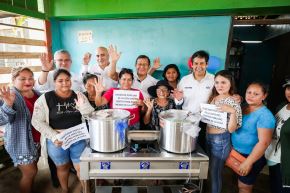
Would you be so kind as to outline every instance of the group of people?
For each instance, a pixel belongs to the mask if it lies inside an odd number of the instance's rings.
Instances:
[[[46,53],[41,56],[42,71],[38,79],[34,80],[33,72],[29,68],[23,67],[12,69],[12,88],[6,87],[0,88],[0,123],[7,123],[4,141],[5,147],[15,164],[21,171],[20,191],[24,193],[30,192],[37,169],[37,163],[40,153],[43,157],[47,155],[51,167],[56,167],[56,174],[63,192],[68,192],[68,181],[69,171],[72,163],[79,178],[80,170],[79,165],[81,153],[88,143],[84,140],[78,141],[65,150],[61,147],[63,142],[58,139],[58,134],[69,128],[76,126],[84,122],[83,115],[87,115],[94,111],[109,108],[114,108],[114,93],[120,90],[127,91],[138,91],[138,98],[133,102],[134,108],[123,108],[129,111],[132,117],[129,123],[129,129],[145,129],[160,130],[158,114],[163,111],[170,109],[183,109],[195,113],[200,113],[200,104],[207,103],[216,105],[219,111],[227,112],[227,127],[223,128],[208,124],[204,127],[206,143],[206,147],[210,160],[211,193],[220,193],[222,186],[222,174],[224,163],[232,147],[247,159],[240,165],[238,185],[240,193],[252,192],[253,186],[257,176],[267,162],[269,166],[272,188],[272,192],[289,192],[290,178],[289,168],[285,163],[290,160],[287,148],[289,144],[290,126],[289,122],[290,112],[290,82],[288,78],[283,86],[287,102],[279,110],[275,118],[264,104],[268,91],[266,86],[260,82],[253,82],[248,86],[244,99],[245,104],[241,108],[242,97],[236,93],[234,78],[228,70],[222,70],[213,75],[207,72],[209,54],[202,50],[195,52],[191,57],[192,66],[191,73],[181,78],[177,64],[168,64],[163,71],[163,80],[157,80],[151,74],[161,66],[159,57],[155,59],[151,68],[149,56],[143,55],[138,56],[135,63],[135,74],[132,69],[124,68],[117,72],[117,63],[122,54],[113,45],[108,48],[98,47],[96,54],[97,64],[89,65],[91,54],[85,53],[81,73],[77,74],[71,72],[72,59],[68,51],[62,50],[55,52],[53,61],[48,61]]]

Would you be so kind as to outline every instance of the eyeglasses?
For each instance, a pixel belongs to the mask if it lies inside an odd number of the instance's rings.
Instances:
[[[72,60],[70,59],[56,59],[58,60],[54,60],[61,63],[64,62],[70,62]]]
[[[23,82],[28,81],[26,80],[30,81],[34,81],[34,78],[19,78],[16,80]]]
[[[163,92],[168,92],[168,89],[159,89],[159,88],[155,90],[158,92],[162,92],[165,93]]]

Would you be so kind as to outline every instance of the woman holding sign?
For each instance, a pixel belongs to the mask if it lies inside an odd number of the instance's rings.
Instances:
[[[218,126],[211,124],[207,124],[207,132],[206,136],[208,149],[210,158],[210,165],[211,187],[211,193],[220,193],[222,185],[222,172],[224,165],[224,163],[229,154],[231,145],[230,142],[230,133],[234,132],[237,128],[241,126],[242,116],[240,104],[239,104],[232,98],[235,93],[235,86],[234,79],[231,73],[227,70],[223,70],[216,73],[214,80],[214,86],[211,95],[209,99],[209,103],[217,106],[218,111],[225,112],[227,113],[227,119],[226,128],[222,128]]]
[[[132,117],[129,123],[129,130],[139,129],[140,125],[140,112],[144,106],[143,100],[143,96],[140,90],[132,88],[133,80],[133,73],[131,69],[123,68],[119,74],[119,80],[120,88],[112,88],[105,92],[103,96],[100,96],[105,89],[102,83],[102,79],[96,80],[95,84],[96,96],[95,102],[97,106],[101,106],[109,103],[109,107],[115,109],[124,109],[129,111]]]
[[[0,100],[1,108],[0,112],[5,120],[1,120],[1,122],[7,122],[4,138],[4,142],[5,148],[12,159],[16,167],[17,165],[22,174],[20,182],[20,193],[30,193],[32,188],[33,182],[37,172],[37,162],[39,157],[40,139],[40,133],[33,128],[31,124],[31,116],[33,112],[33,106],[40,94],[33,89],[34,81],[33,72],[28,68],[19,67],[19,68],[12,69],[12,80],[13,86],[10,91],[10,87],[4,87],[0,88]]]
[[[245,157],[246,157],[246,161],[242,162],[239,168],[239,173],[238,182],[239,192],[251,193],[257,176],[263,168],[265,166],[266,162],[264,155],[266,149],[271,142],[273,130],[275,126],[275,119],[273,115],[267,107],[263,103],[267,96],[267,90],[266,86],[262,83],[258,82],[254,82],[249,85],[247,89],[245,98],[247,105],[243,109],[242,127],[238,130],[232,134],[232,142],[233,148]]]
[[[47,149],[48,154],[55,164],[57,168],[57,175],[59,179],[62,190],[62,192],[68,192],[68,181],[70,165],[71,160],[77,172],[78,178],[80,175],[80,167],[79,169],[80,156],[86,145],[86,141],[84,140],[77,141],[70,145],[67,149],[63,147],[63,141],[59,140],[62,132],[70,128],[78,126],[82,124],[82,115],[91,113],[94,110],[85,96],[81,93],[76,93],[71,90],[71,74],[66,70],[61,68],[56,70],[53,76],[55,86],[55,90],[43,94],[36,102],[34,107],[34,111],[32,119],[32,124],[46,139],[42,145],[43,153]]]

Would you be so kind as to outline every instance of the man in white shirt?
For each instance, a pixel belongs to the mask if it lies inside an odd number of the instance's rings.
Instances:
[[[212,89],[214,85],[214,75],[207,72],[208,62],[209,58],[209,54],[202,50],[201,50],[194,53],[191,58],[192,64],[192,71],[193,73],[186,76],[182,78],[178,85],[178,90],[173,91],[176,96],[177,94],[178,101],[175,101],[179,104],[183,102],[182,108],[190,111],[193,113],[200,113],[200,103],[207,103],[210,96],[212,92]],[[181,96],[183,92],[183,97]]]
[[[48,61],[47,54],[43,53],[40,58],[41,62],[42,68],[40,75],[38,79],[35,83],[35,89],[36,89],[43,92],[54,90],[54,82],[53,78],[54,70],[53,61],[55,64],[56,68],[62,68],[66,69],[71,72],[72,90],[77,91],[83,92],[85,90],[84,89],[81,76],[70,71],[71,66],[72,62],[70,54],[67,50],[59,50],[55,52],[54,56],[54,60],[50,61]]]
[[[148,74],[148,72],[150,68],[150,60],[148,56],[144,55],[141,55],[137,57],[135,64],[136,69],[136,73],[134,75],[134,80],[132,88],[133,88],[141,90],[142,94],[143,94],[144,98],[149,98],[150,96],[147,90],[148,88],[148,87],[156,85],[156,84],[158,80]]]
[[[90,60],[90,54],[85,54],[84,58],[83,59],[82,74],[87,73],[87,72],[98,76],[103,78],[103,83],[105,87],[105,91],[111,88],[117,87],[118,83],[118,75],[116,71],[116,65],[121,55],[121,53],[117,51],[117,48],[115,48],[111,44],[108,49],[104,47],[98,47],[96,51],[96,56],[97,64],[93,65],[88,65]],[[109,61],[110,59],[111,57],[111,62]]]

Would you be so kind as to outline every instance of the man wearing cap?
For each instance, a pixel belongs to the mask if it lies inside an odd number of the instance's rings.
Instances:
[[[96,56],[97,64],[88,66],[91,58],[91,56],[90,52],[85,54],[83,59],[82,74],[89,73],[94,74],[98,76],[103,78],[103,85],[105,86],[105,90],[109,90],[108,89],[117,87],[118,83],[118,75],[116,71],[116,65],[121,55],[121,52],[118,52],[116,46],[115,47],[111,45],[110,44],[109,49],[108,49],[104,47],[98,47],[96,51]],[[111,57],[111,63],[109,60]]]
[[[149,88],[147,87],[153,86],[157,83],[157,79],[148,74],[148,72],[150,68],[150,60],[148,56],[144,55],[139,55],[136,60],[135,65],[136,69],[136,73],[134,75],[134,80],[132,88],[139,89],[141,90],[144,97],[145,98],[149,98],[150,96],[147,90]]]

